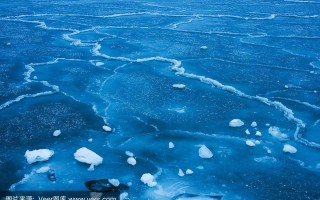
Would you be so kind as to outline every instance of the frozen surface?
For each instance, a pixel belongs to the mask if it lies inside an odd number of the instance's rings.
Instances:
[[[54,155],[54,151],[53,151],[49,149],[40,149],[36,150],[32,150],[32,151],[27,150],[24,155],[27,160],[28,163],[31,164],[37,162],[46,161],[50,159],[50,157]]]
[[[316,1],[259,1],[249,0],[229,1],[205,0],[201,1],[191,0],[162,1],[158,0],[132,1],[91,0],[67,1],[33,1],[11,0],[0,3],[0,137],[0,190],[62,190],[87,191],[84,183],[90,180],[115,179],[129,186],[128,190],[122,192],[122,198],[134,199],[173,199],[194,198],[263,200],[268,199],[319,199],[320,177],[320,97],[320,55],[320,3]],[[55,154],[46,161],[38,161],[28,165],[24,152],[44,148]],[[30,161],[42,160],[49,157],[42,154],[28,155]],[[144,173],[150,173],[143,178],[144,182],[140,180]],[[185,174],[179,177],[179,168]],[[80,149],[76,156],[79,162],[72,155]]]

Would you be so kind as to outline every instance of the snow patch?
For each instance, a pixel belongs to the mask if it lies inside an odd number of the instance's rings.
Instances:
[[[204,145],[202,145],[199,150],[199,156],[202,158],[209,158],[213,157],[213,154],[210,149],[209,149]]]
[[[229,124],[230,127],[240,127],[244,125],[244,122],[239,119],[234,119],[230,121]]]
[[[54,155],[54,151],[47,149],[38,149],[40,150],[36,150],[30,151],[28,149],[25,153],[25,158],[26,158],[28,163],[31,164],[40,161],[44,161],[49,160],[50,157]]]

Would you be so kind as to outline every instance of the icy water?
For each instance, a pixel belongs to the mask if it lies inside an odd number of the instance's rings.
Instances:
[[[320,2],[315,0],[253,1],[249,0],[233,1],[186,0],[170,1],[88,1],[84,0],[74,1],[9,0],[0,2],[0,135],[1,139],[0,158],[0,190],[53,190],[87,190],[84,183],[89,180],[114,178],[131,187],[121,196],[130,199],[177,199],[185,193],[198,195],[199,199],[209,198],[202,195],[221,195],[223,199],[320,199]],[[76,161],[73,154],[81,147],[86,147],[103,157],[103,163],[95,167],[95,171],[88,171],[89,165]],[[24,155],[26,150],[49,149],[54,151],[54,155],[47,161],[28,164]],[[144,172],[155,176],[156,186],[150,188],[139,180]],[[49,167],[55,171],[56,183],[48,180],[47,174],[34,172],[41,167]],[[199,148],[204,145],[213,152],[213,157],[208,159],[199,157]],[[133,153],[137,163],[134,167],[127,163],[126,150]],[[228,126],[231,119],[242,119],[244,126],[235,128]],[[286,143],[297,149],[296,153],[283,152],[283,148]],[[101,127],[106,124],[113,128],[112,132],[105,132]],[[188,168],[194,173],[178,176],[179,168],[185,173]],[[174,88],[173,84],[185,84],[185,89]],[[61,130],[61,135],[53,137],[54,130]],[[175,145],[173,149],[168,149],[169,141]],[[256,131],[260,131],[262,135],[256,137]],[[257,123],[256,127],[250,126],[253,121]]]

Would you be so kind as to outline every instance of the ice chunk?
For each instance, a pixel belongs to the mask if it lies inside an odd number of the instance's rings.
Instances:
[[[180,175],[181,177],[185,175],[183,171],[180,169],[179,169],[178,173],[179,177]]]
[[[230,121],[229,124],[230,127],[240,127],[244,125],[244,122],[239,119],[234,119]]]
[[[193,174],[193,171],[191,169],[187,169],[186,172],[186,174]]]
[[[154,176],[149,173],[145,173],[145,175],[144,173],[140,179],[143,183],[148,185],[149,187],[153,187],[157,185],[157,182],[154,181]]]
[[[257,125],[257,124],[254,120],[251,124],[251,127],[256,127]]]
[[[105,125],[102,127],[104,131],[109,132],[113,131],[112,130],[112,128],[106,125]]]
[[[281,133],[280,129],[278,127],[272,126],[271,127],[270,126],[268,130],[269,134],[270,134],[274,137],[279,138],[277,139],[283,140],[288,139],[288,135],[283,133]]]
[[[120,194],[120,200],[123,200],[128,199],[128,193],[126,192],[124,192]]]
[[[128,151],[127,151],[124,153],[128,156],[133,157],[134,155],[132,152]]]
[[[25,158],[26,158],[28,163],[31,164],[40,161],[44,161],[49,160],[50,157],[54,155],[54,151],[47,149],[38,149],[40,150],[36,150],[30,151],[28,149],[25,153]]]
[[[113,186],[118,187],[120,185],[120,181],[117,179],[109,179],[109,181]]]
[[[85,147],[81,147],[83,148],[78,149],[74,154],[75,159],[79,161],[80,162],[86,163],[91,165],[90,168],[91,169],[95,166],[97,166],[103,162],[103,158],[94,152],[90,150]]]
[[[283,151],[288,153],[292,153],[292,154],[297,152],[297,149],[294,147],[288,144],[284,144]]]
[[[101,66],[105,64],[102,62],[96,62],[95,66],[96,65],[97,66]]]
[[[169,148],[172,149],[174,148],[174,144],[171,142],[169,142]]]
[[[53,132],[53,136],[55,136],[55,137],[60,135],[61,134],[61,130],[56,130]]]
[[[202,46],[199,48],[203,49],[207,49],[209,47],[205,46]]]
[[[261,144],[262,143],[258,140],[256,140],[253,142],[257,145]]]
[[[38,169],[37,168],[36,173],[45,173],[49,171],[50,169],[50,167],[42,167]]]
[[[136,165],[136,159],[132,157],[130,157],[127,159],[127,163],[133,166]]]
[[[246,145],[247,145],[252,147],[256,145],[252,140],[246,140]]]
[[[256,131],[256,134],[254,135],[258,136],[262,136],[262,133],[260,131]]]
[[[250,135],[250,132],[247,128],[245,132],[247,135]]]
[[[68,182],[69,184],[73,184],[75,182],[73,180],[69,180]]]
[[[88,142],[92,142],[93,140],[94,139],[90,138],[89,137]]]
[[[199,150],[199,156],[202,158],[209,158],[213,157],[213,153],[209,150],[211,149],[209,149],[204,145],[202,145]]]
[[[94,165],[92,163],[88,169],[88,171],[94,171]]]
[[[179,89],[183,89],[187,86],[186,85],[182,84],[173,84],[172,86],[175,88]]]
[[[10,46],[12,44],[9,42],[5,44],[8,46]]]

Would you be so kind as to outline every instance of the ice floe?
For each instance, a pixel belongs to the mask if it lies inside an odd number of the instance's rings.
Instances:
[[[193,171],[191,169],[187,169],[186,172],[186,174],[191,175],[189,174],[193,174]]]
[[[90,138],[89,137],[88,142],[92,142],[93,140],[94,139]]]
[[[117,179],[109,179],[109,181],[113,186],[118,187],[120,185],[120,181]]]
[[[199,156],[202,158],[209,158],[213,157],[213,154],[210,149],[209,149],[204,145],[202,145],[199,149]]]
[[[288,144],[284,144],[283,148],[283,152],[290,153],[292,154],[297,152],[297,149],[294,147]]]
[[[169,147],[168,145],[169,149],[173,149],[174,148],[174,144],[171,142],[169,142]]]
[[[271,126],[268,130],[269,134],[273,135],[272,136],[281,140],[285,140],[288,139],[288,135],[281,132],[279,128],[274,126]]]
[[[256,134],[254,135],[258,136],[262,136],[262,133],[260,131],[256,131]]]
[[[149,173],[146,173],[142,175],[140,179],[143,183],[148,185],[149,187],[153,187],[157,185],[157,183],[154,179],[154,176]]]
[[[133,153],[129,151],[125,151],[125,154],[128,156],[133,157],[135,155]]]
[[[185,175],[184,172],[180,169],[179,168],[178,175],[178,176],[182,176],[181,177]]]
[[[200,49],[207,49],[209,47],[205,46],[201,46]]]
[[[257,122],[253,121],[251,124],[251,127],[254,127],[252,128],[257,127]]]
[[[229,124],[230,127],[240,127],[244,125],[244,122],[242,120],[238,119],[234,119],[230,121]]]
[[[250,135],[250,132],[247,128],[245,132],[247,135]]]
[[[111,132],[112,130],[112,128],[106,125],[105,125],[101,127],[104,129],[103,130],[107,132]]]
[[[36,150],[30,151],[28,149],[25,153],[25,158],[26,158],[28,163],[31,164],[40,161],[44,161],[49,160],[50,157],[54,155],[54,151],[47,149],[38,149],[40,150]]]
[[[45,173],[49,171],[50,169],[50,167],[42,167],[38,169],[37,168],[36,173]]]
[[[94,170],[94,166],[98,166],[99,165],[103,162],[103,158],[94,152],[86,148],[87,147],[83,147],[79,149],[74,153],[74,158],[80,162],[87,163],[85,164],[90,164],[90,166],[88,170]]]
[[[132,157],[130,157],[127,159],[127,163],[133,166],[136,165],[136,159]]]
[[[95,65],[99,67],[100,66],[104,65],[104,63],[102,62],[96,62]]]
[[[186,85],[182,84],[173,84],[172,87],[179,89],[185,89],[186,87]]]
[[[56,130],[53,132],[53,136],[57,137],[58,136],[61,134],[61,130]]]
[[[246,140],[246,145],[247,145],[252,147],[256,145],[252,140]]]

